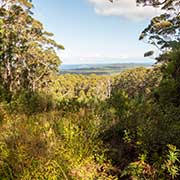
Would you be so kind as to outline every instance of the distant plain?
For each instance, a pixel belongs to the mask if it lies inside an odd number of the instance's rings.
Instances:
[[[87,74],[105,75],[110,75],[119,73],[127,69],[129,69],[139,67],[147,67],[147,68],[152,66],[154,64],[152,63],[118,63],[114,64],[65,64],[60,66],[60,74],[84,74],[89,75]]]

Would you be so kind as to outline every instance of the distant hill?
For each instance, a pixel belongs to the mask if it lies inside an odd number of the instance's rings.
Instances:
[[[119,63],[117,64],[77,64],[61,65],[60,70],[60,74],[88,74],[105,75],[109,75],[119,73],[123,71],[124,70],[137,67],[150,67],[154,64],[150,63]]]

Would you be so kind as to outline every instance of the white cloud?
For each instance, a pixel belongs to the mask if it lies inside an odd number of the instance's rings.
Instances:
[[[73,53],[73,51],[69,50],[70,51],[66,50],[68,51],[62,51],[59,55],[64,64],[73,63],[85,63],[83,64],[89,63],[93,63],[97,61],[103,61],[109,59],[125,59],[130,58],[130,56],[124,53],[117,52],[119,53],[111,52],[113,53],[107,52],[91,52],[77,53]]]
[[[143,54],[142,54],[138,56],[124,56],[126,55],[118,56],[95,56],[97,55],[91,56],[70,56],[62,57],[62,60],[63,64],[89,64],[110,63],[141,63],[148,62],[150,63],[155,61],[152,59],[150,59],[144,58]]]
[[[155,8],[151,7],[145,7],[137,6],[136,4],[136,0],[114,0],[114,3],[112,3],[107,0],[87,0],[94,5],[94,8],[96,13],[101,15],[112,16],[120,16],[120,17],[128,19],[137,21],[149,18],[161,13],[160,9]]]

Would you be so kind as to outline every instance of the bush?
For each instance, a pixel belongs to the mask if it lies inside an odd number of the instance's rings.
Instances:
[[[21,113],[29,114],[41,112],[45,112],[54,109],[55,105],[53,104],[55,104],[52,99],[51,96],[43,93],[35,92],[24,91],[14,96],[9,104],[9,107],[10,111]]]

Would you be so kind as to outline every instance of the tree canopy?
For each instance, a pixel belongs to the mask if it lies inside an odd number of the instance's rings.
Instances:
[[[154,45],[161,50],[164,51],[168,50],[170,47],[170,49],[179,44],[180,39],[179,34],[180,36],[180,10],[179,12],[180,5],[180,1],[178,0],[163,0],[165,1],[157,0],[137,0],[137,4],[140,5],[148,6],[152,6],[156,8],[160,8],[162,10],[162,14],[153,18],[147,28],[145,28],[143,32],[141,34],[139,39],[141,40],[144,39],[149,43]]]
[[[138,6],[151,6],[155,8],[159,8],[162,12],[161,15],[155,17],[151,20],[149,25],[143,30],[139,38],[140,40],[144,40],[149,43],[156,46],[158,49],[164,52],[172,48],[179,46],[180,36],[180,10],[179,12],[180,6],[180,1],[178,0],[136,0]],[[111,0],[111,3],[115,1]],[[150,55],[152,54],[151,52]]]
[[[7,91],[11,92],[18,91],[25,88],[33,91],[38,88],[42,86],[47,81],[46,78],[48,76],[52,73],[57,71],[60,63],[60,60],[54,48],[59,49],[64,49],[63,46],[55,42],[52,38],[53,34],[45,31],[42,23],[35,19],[32,15],[31,10],[33,6],[31,2],[26,0],[3,0],[0,6],[0,80]]]
[[[175,10],[175,6],[179,6],[180,4],[179,0],[136,0],[138,4],[143,4],[144,6],[148,6],[161,7],[162,9],[171,10]]]

